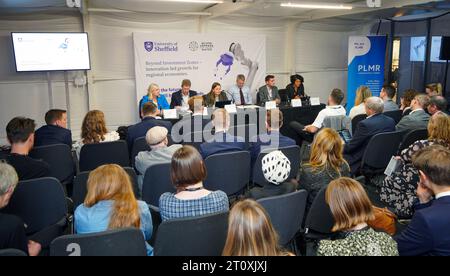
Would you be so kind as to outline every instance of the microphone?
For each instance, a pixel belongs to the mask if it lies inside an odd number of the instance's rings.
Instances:
[[[224,92],[229,95],[231,96],[232,103],[235,104],[235,99],[232,93],[228,92],[229,91],[222,90],[222,92]]]

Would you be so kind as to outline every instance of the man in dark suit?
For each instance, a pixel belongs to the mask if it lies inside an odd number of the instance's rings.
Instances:
[[[35,133],[35,142],[34,146],[42,146],[56,144],[67,144],[71,149],[72,145],[72,136],[71,131],[67,129],[67,114],[66,110],[53,109],[46,112],[45,117],[46,125],[38,129]]]
[[[266,102],[270,101],[274,101],[278,104],[282,101],[279,94],[278,89],[275,85],[275,77],[272,75],[267,75],[265,79],[266,85],[259,88],[257,99],[257,105],[264,106]]]
[[[231,135],[227,132],[230,126],[230,117],[228,112],[224,109],[216,109],[213,114],[213,124],[215,128],[215,132],[214,137],[210,137],[213,139],[208,139],[208,137],[205,137],[206,142],[200,145],[200,153],[205,160],[209,156],[218,153],[237,151],[242,151],[246,148],[244,139],[240,137],[236,137]]]
[[[377,97],[372,97],[367,99],[365,104],[368,117],[357,125],[356,131],[352,139],[344,148],[344,157],[350,165],[352,173],[355,174],[359,171],[363,155],[370,140],[375,135],[381,133],[395,131],[395,121],[390,117],[383,115],[384,103],[382,99]]]
[[[188,109],[188,102],[189,98],[197,95],[197,92],[195,91],[190,90],[191,86],[191,81],[187,79],[185,79],[184,81],[183,79],[181,86],[181,90],[178,91],[172,94],[170,108],[173,109],[175,108],[179,109],[183,108]]]
[[[397,125],[395,129],[402,131],[409,131],[417,129],[426,129],[430,118],[430,115],[423,110],[428,106],[429,102],[429,96],[424,94],[416,95],[411,104],[411,111],[408,115],[403,117]]]
[[[136,124],[129,127],[127,134],[127,142],[130,152],[131,152],[134,142],[137,138],[144,137],[148,130],[156,126],[161,126],[166,128],[170,134],[172,127],[172,123],[167,121],[162,120],[155,114],[158,114],[158,109],[156,105],[151,102],[148,102],[143,105],[141,113],[142,113],[143,117],[142,121]]]
[[[449,213],[450,207],[450,150],[442,146],[435,145],[423,149],[416,154],[413,158],[413,164],[419,171],[420,182],[418,183],[417,194],[419,202],[415,207],[415,213],[408,227],[399,235],[393,238],[398,242],[398,248],[400,256],[415,256],[419,255],[440,256],[450,256],[450,217]]]

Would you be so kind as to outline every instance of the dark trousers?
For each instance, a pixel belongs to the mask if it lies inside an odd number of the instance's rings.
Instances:
[[[292,121],[289,125],[296,133],[298,137],[297,138],[296,140],[299,146],[301,146],[303,141],[308,141],[306,142],[312,143],[314,138],[314,134],[303,130],[305,126],[296,121]]]

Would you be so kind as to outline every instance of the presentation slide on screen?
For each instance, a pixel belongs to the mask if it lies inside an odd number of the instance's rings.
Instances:
[[[424,62],[425,60],[426,44],[426,37],[424,36],[422,37],[411,37],[410,57],[410,61],[413,62]],[[439,59],[440,53],[441,43],[442,37],[438,36],[433,36],[432,39],[431,50],[430,61],[433,62],[446,62],[444,61]]]
[[[89,51],[88,44],[88,38],[86,33],[12,33],[16,65],[17,71],[43,71],[66,70],[86,70],[90,69]]]

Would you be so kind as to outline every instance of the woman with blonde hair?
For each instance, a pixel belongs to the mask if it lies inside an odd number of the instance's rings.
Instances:
[[[281,249],[278,242],[278,236],[272,224],[268,215],[262,206],[254,200],[246,199],[235,204],[231,210],[229,217],[227,240],[222,255],[225,256],[283,256],[292,255],[292,254]]]
[[[412,158],[415,153],[424,148],[434,145],[441,145],[448,148],[450,147],[450,117],[441,111],[432,116],[428,124],[428,140],[421,140],[414,143],[406,149],[402,151],[400,156],[396,157],[400,162],[400,166],[392,175],[385,178],[380,189],[380,197],[382,201],[386,203],[394,209],[396,214],[402,217],[411,217],[413,214],[413,204],[417,198],[416,194],[417,184],[419,181],[419,173],[412,163]]]
[[[341,232],[343,239],[331,240],[324,240],[320,241],[318,249],[318,255],[323,256],[398,256],[398,251],[396,242],[387,234],[382,232],[376,232],[366,224],[375,218],[372,204],[367,194],[361,184],[351,178],[343,177],[331,182],[326,189],[325,200],[329,206],[335,223],[332,229],[333,232]]]
[[[75,215],[75,229],[77,234],[100,232],[113,229],[127,228],[132,227],[141,229],[146,241],[151,238],[153,228],[151,215],[147,203],[136,200],[133,190],[130,178],[123,168],[114,164],[100,166],[90,173],[87,184],[88,193],[83,204],[76,208]],[[146,243],[148,256],[153,254],[153,249]]]
[[[140,101],[140,110],[142,110],[143,105],[148,102],[151,102],[158,106],[158,110],[169,109],[170,109],[170,106],[165,96],[161,94],[160,88],[157,84],[151,83],[153,84],[150,84],[147,91],[147,95],[143,96],[141,100]]]
[[[328,128],[323,128],[315,137],[311,149],[310,162],[302,166],[300,170],[299,189],[304,189],[308,191],[307,210],[311,206],[313,201],[320,190],[327,185],[332,180],[344,176],[350,176],[350,168],[343,156],[343,140],[335,130]]]
[[[436,96],[442,96],[442,85],[439,83],[433,83],[426,85],[426,93],[429,97]]]
[[[368,98],[372,97],[372,93],[369,87],[365,86],[361,86],[357,89],[356,96],[354,106],[350,111],[349,116],[352,120],[355,116],[362,114],[366,114],[365,105],[365,100]]]
[[[105,117],[103,112],[99,110],[93,110],[88,112],[85,116],[82,124],[81,135],[81,139],[74,144],[74,149],[79,157],[82,146],[86,144],[91,144],[95,143],[108,142],[119,140],[120,138],[119,134],[115,131],[108,132],[106,125]]]
[[[216,82],[212,84],[212,87],[209,93],[205,95],[204,96],[204,100],[207,107],[214,107],[216,102],[225,101],[229,100],[228,99],[226,93],[222,91],[220,82],[219,84]]]

